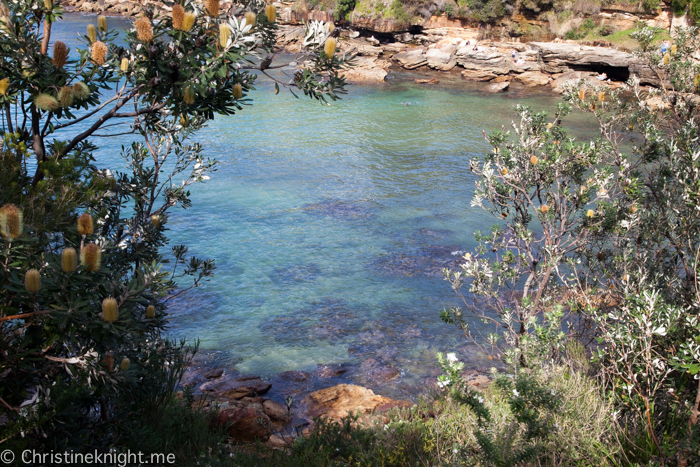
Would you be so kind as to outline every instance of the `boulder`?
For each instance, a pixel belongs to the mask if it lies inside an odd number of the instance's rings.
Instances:
[[[551,76],[540,72],[525,72],[515,76],[513,79],[520,82],[527,86],[543,86],[548,84],[551,80]]]
[[[430,68],[436,69],[444,71],[448,71],[452,69],[457,63],[456,59],[449,53],[437,48],[432,48],[427,51],[425,55],[427,63]]]
[[[228,407],[221,409],[218,413],[214,422],[216,425],[224,427],[232,440],[240,442],[249,442],[264,441],[269,438],[272,433],[272,425],[270,419],[259,404],[253,404],[242,407]]]
[[[512,69],[510,58],[500,53],[492,51],[475,51],[470,45],[459,49],[455,54],[457,63],[467,70],[473,70],[490,73],[496,75],[507,75]]]
[[[220,397],[232,399],[241,399],[245,397],[253,397],[262,395],[268,392],[271,387],[270,383],[263,380],[256,376],[246,375],[238,375],[230,377],[206,382],[200,386],[200,390],[205,393],[209,393],[215,397]]]
[[[286,406],[278,402],[271,400],[265,400],[262,404],[263,411],[270,419],[281,422],[287,422],[290,420],[290,416]]]
[[[377,395],[371,390],[360,386],[344,384],[334,386],[311,393],[302,400],[301,407],[306,418],[311,419],[323,416],[335,419],[340,419],[351,413],[365,414],[397,407],[412,407],[412,403],[405,401],[396,400],[383,396]]]
[[[463,70],[461,74],[464,79],[472,81],[490,81],[498,77],[497,75],[488,71],[478,70]]]
[[[415,48],[417,49],[412,49],[405,52],[401,52],[394,55],[392,58],[400,64],[403,68],[408,69],[414,69],[427,64],[428,62],[426,55],[423,48]]]
[[[417,84],[439,84],[440,80],[437,78],[432,78],[428,79],[415,79],[414,83],[415,82]]]
[[[550,84],[551,87],[554,92],[561,93],[563,92],[562,85],[567,82],[572,80],[589,79],[594,79],[597,74],[593,72],[579,71],[572,71],[574,72],[569,72],[558,75],[554,79]]]
[[[489,85],[486,87],[486,91],[492,93],[497,93],[506,91],[509,88],[510,82],[506,81],[498,83],[493,83]]]

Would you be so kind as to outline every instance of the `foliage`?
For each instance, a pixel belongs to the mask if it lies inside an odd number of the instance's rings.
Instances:
[[[356,0],[338,0],[335,8],[334,17],[337,21],[343,20],[347,20],[350,14],[355,8]]]
[[[590,32],[595,28],[595,24],[591,18],[587,18],[576,28],[568,31],[565,35],[565,39],[570,40],[578,40],[583,38]]]
[[[673,9],[674,14],[679,15],[684,15],[686,12],[687,8],[690,3],[690,0],[672,0],[671,5]]]

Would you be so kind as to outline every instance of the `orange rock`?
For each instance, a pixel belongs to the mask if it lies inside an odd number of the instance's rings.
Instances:
[[[414,405],[407,401],[396,400],[380,395],[375,395],[372,390],[356,385],[341,384],[314,392],[305,397],[301,403],[304,415],[309,419],[324,416],[335,419],[340,419],[351,413],[365,414],[397,407],[410,407]]]

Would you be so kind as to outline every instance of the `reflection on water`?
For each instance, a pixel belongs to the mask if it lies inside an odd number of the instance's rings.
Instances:
[[[198,135],[208,155],[221,161],[221,167],[209,183],[193,188],[193,209],[172,211],[169,223],[171,243],[188,245],[195,255],[215,259],[218,267],[213,281],[173,302],[170,332],[175,337],[201,338],[203,349],[219,349],[218,363],[235,365],[239,370],[269,377],[288,370],[311,370],[319,364],[356,363],[360,374],[381,374],[409,392],[435,373],[435,352],[455,350],[474,367],[492,364],[466,343],[461,332],[439,321],[439,310],[459,303],[440,271],[444,267],[455,267],[461,252],[474,248],[473,232],[487,229],[495,221],[485,212],[470,206],[475,179],[468,169],[468,160],[488,150],[482,134],[510,123],[514,103],[552,110],[556,104],[556,96],[522,90],[497,95],[482,93],[483,84],[467,83],[446,75],[442,85],[422,87],[395,73],[384,86],[351,87],[348,97],[327,107],[283,93],[274,96],[270,82],[262,82],[252,95],[256,104],[235,116],[218,118]],[[128,139],[99,140],[98,162],[107,166],[123,166],[118,150]],[[85,28],[85,17],[70,17],[51,38],[69,40]],[[567,119],[583,134],[588,126],[580,116]]]

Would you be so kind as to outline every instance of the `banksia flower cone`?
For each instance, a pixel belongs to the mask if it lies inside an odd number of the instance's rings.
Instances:
[[[58,93],[58,100],[61,107],[65,109],[69,107],[73,104],[74,98],[73,91],[71,86],[63,86]]]
[[[0,233],[4,236],[14,239],[20,237],[23,231],[23,212],[13,204],[7,204],[0,209]]]
[[[77,269],[77,254],[75,249],[70,247],[64,249],[61,256],[61,260],[62,271],[71,273]]]
[[[670,62],[670,55],[667,53],[666,53],[663,58],[663,63],[664,65],[668,65]]]
[[[46,9],[50,11],[53,9],[53,4],[52,0],[44,0],[44,4]]]
[[[102,65],[106,62],[106,58],[108,50],[107,45],[100,41],[97,41],[92,44],[91,55],[92,60],[98,65]]]
[[[120,70],[124,73],[126,73],[128,71],[129,67],[129,62],[128,58],[124,57],[125,58],[122,58],[120,65]]]
[[[220,0],[207,0],[206,3],[205,9],[208,15],[214,17],[218,17],[220,10]]]
[[[82,100],[87,99],[90,95],[90,90],[88,86],[83,82],[77,82],[72,87],[75,99]]]
[[[96,272],[99,270],[101,263],[101,251],[99,247],[94,243],[90,243],[81,248],[81,265],[87,270],[91,272]]]
[[[584,100],[585,98],[585,91],[584,89],[580,89],[578,92],[578,97],[579,95],[580,100]]]
[[[37,293],[41,288],[41,279],[39,271],[35,269],[30,269],[32,270],[27,271],[25,275],[25,286],[28,292],[33,293]]]
[[[138,40],[145,42],[150,42],[153,38],[153,32],[151,23],[149,19],[145,17],[141,17],[134,22],[134,26],[136,30]]]
[[[232,90],[233,97],[236,99],[240,99],[243,95],[242,90],[242,85],[239,83],[237,83],[233,85]]]
[[[265,7],[265,14],[268,21],[272,23],[276,21],[276,8],[274,5],[270,4]]]
[[[700,87],[700,74],[696,75],[695,74],[694,82],[695,88]]]
[[[54,66],[58,68],[62,68],[67,62],[69,50],[65,43],[61,41],[55,41],[53,48],[53,57],[52,62]]]
[[[544,214],[548,213],[549,210],[549,206],[545,204],[541,206],[540,211]]]
[[[111,323],[117,321],[119,314],[117,302],[114,298],[109,297],[104,299],[102,303],[102,307],[103,317],[104,321]]]
[[[77,230],[80,235],[90,235],[94,233],[94,226],[92,217],[89,213],[84,213],[78,218],[77,223]]]
[[[185,12],[184,8],[181,4],[177,4],[172,7],[172,13],[171,11],[172,19],[172,24],[174,29],[180,30],[182,29]]]
[[[504,168],[501,170],[501,174],[504,176],[508,174],[508,170],[507,168]]]
[[[188,105],[190,105],[194,103],[195,99],[195,95],[194,90],[189,85],[185,90],[183,96],[183,101]]]
[[[123,358],[123,359],[120,364],[120,370],[122,371],[126,371],[129,369],[130,365],[130,359],[128,358]]]
[[[185,12],[184,16],[181,29],[186,32],[191,30],[194,25],[196,20],[196,16],[195,13],[191,12]]]
[[[112,355],[111,354],[107,354],[101,363],[103,363],[105,366],[108,372],[111,373],[114,371],[114,359]]]
[[[256,15],[253,11],[249,11],[245,13],[244,17],[246,21],[246,25],[247,24],[252,26],[255,25],[256,19]]]
[[[223,49],[227,46],[231,33],[231,29],[225,24],[220,24],[219,27],[219,33],[220,45]]]
[[[161,218],[159,215],[155,215],[155,214],[150,217],[150,221],[151,225],[155,228],[159,228],[161,225]]]
[[[107,18],[105,16],[101,15],[99,16],[98,17],[98,26],[99,30],[103,32],[107,32],[108,28]]]
[[[0,96],[5,96],[9,87],[11,83],[9,79],[10,78],[3,78],[0,82]]]
[[[593,218],[595,214],[593,210],[589,209],[587,212],[587,217],[589,218]]]
[[[41,93],[34,98],[34,103],[37,108],[44,111],[48,111],[52,112],[57,110],[60,105],[57,99],[50,95],[45,93]]]
[[[537,165],[538,163],[538,159],[537,157],[533,155],[530,159],[530,163],[533,165]]]
[[[605,93],[601,91],[598,95],[598,100],[601,102],[603,102],[605,98]]]
[[[674,43],[671,47],[671,55],[675,55],[677,52],[677,45],[675,44]]]
[[[90,24],[87,27],[87,34],[88,38],[90,41],[90,43],[93,43],[97,41],[97,31],[94,25]]]
[[[324,48],[324,52],[327,57],[330,58],[334,56],[336,49],[336,39],[332,37],[329,37],[326,41]]]
[[[146,317],[150,319],[155,317],[155,308],[153,305],[149,305],[146,309]]]

